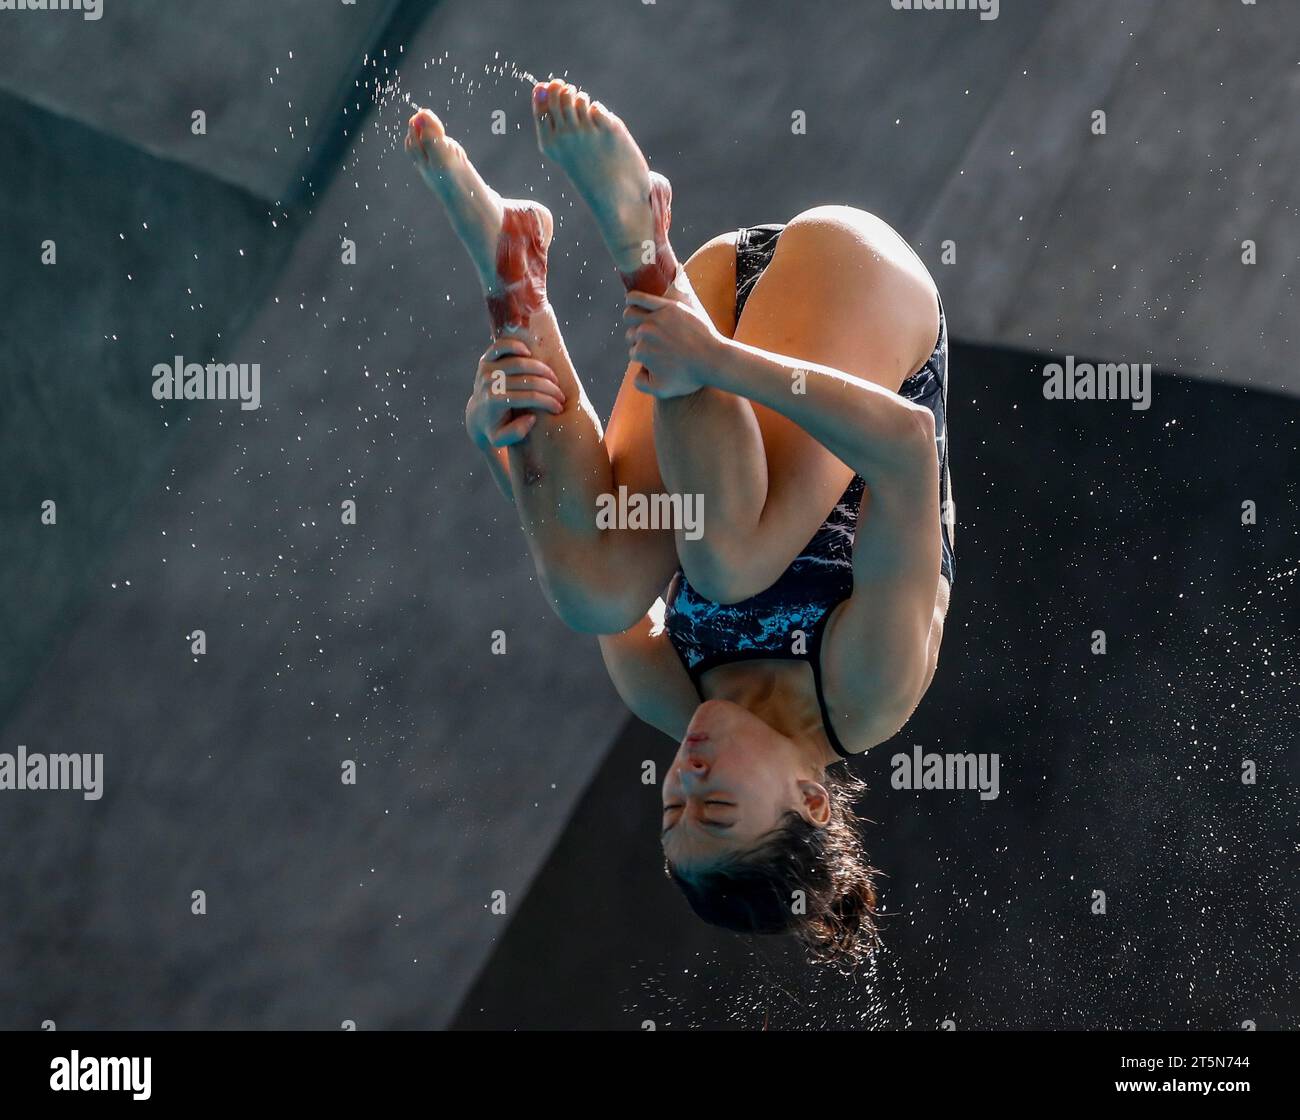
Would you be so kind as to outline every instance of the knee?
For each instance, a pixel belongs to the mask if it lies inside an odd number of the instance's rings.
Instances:
[[[761,552],[751,549],[725,549],[702,540],[680,548],[680,559],[683,572],[694,590],[705,599],[721,604],[733,604],[752,597],[770,585],[774,577],[761,570],[754,558]]]
[[[568,628],[579,633],[594,635],[609,635],[623,633],[642,619],[650,606],[650,602],[640,603],[639,597],[617,588],[604,588],[577,584],[570,581],[546,581],[547,595],[556,614]]]

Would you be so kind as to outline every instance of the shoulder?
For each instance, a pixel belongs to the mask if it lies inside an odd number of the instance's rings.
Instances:
[[[699,702],[698,694],[663,626],[664,605],[661,598],[635,626],[620,634],[599,636],[602,657],[611,680],[623,701],[633,714],[673,738],[681,738]]]

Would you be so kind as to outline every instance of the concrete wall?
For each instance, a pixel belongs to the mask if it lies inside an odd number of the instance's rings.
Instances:
[[[543,605],[515,523],[464,439],[460,413],[487,325],[463,254],[400,152],[407,96],[441,112],[497,187],[543,199],[557,214],[551,293],[594,401],[607,410],[621,369],[620,295],[587,217],[542,164],[527,134],[527,86],[512,70],[571,75],[620,111],[675,187],[675,240],[684,251],[718,232],[835,200],[874,209],[915,241],[940,282],[956,336],[1116,358],[1138,354],[1196,374],[1292,390],[1295,136],[1289,127],[1296,15],[1289,9],[1189,2],[1005,3],[995,23],[958,13],[895,13],[887,3],[568,3],[559,9],[499,0],[321,2],[108,0],[98,23],[67,13],[0,13],[0,296],[9,312],[0,335],[0,472],[0,751],[103,751],[107,793],[93,804],[66,794],[3,794],[0,815],[0,910],[0,1024],[87,1026],[435,1026],[449,1023],[624,724],[592,642],[566,633]],[[174,356],[261,364],[261,410],[161,404],[148,396],[153,366]],[[971,426],[991,383],[977,363],[954,374],[954,422]],[[956,467],[964,510],[992,482]],[[1108,138],[1088,134],[1093,106],[1109,109]],[[1243,270],[1238,244],[1256,237],[1261,264]],[[209,652],[192,658],[186,635],[204,628]],[[342,760],[359,761],[358,786],[339,784]],[[209,893],[208,917],[189,913],[195,889]],[[340,524],[342,500],[358,502],[358,525]],[[488,911],[492,890],[512,900],[506,917]],[[193,109],[207,110],[207,136],[190,132]],[[944,238],[958,241],[957,264],[939,262]],[[58,502],[57,525],[39,523],[44,500]],[[358,264],[341,263],[342,238],[357,243]],[[506,631],[509,654],[490,654],[493,631]],[[508,135],[491,132],[492,110],[507,112]],[[43,242],[57,243],[57,265],[41,264]]]

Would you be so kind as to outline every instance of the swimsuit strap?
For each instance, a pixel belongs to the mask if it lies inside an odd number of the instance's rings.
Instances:
[[[832,748],[840,758],[846,760],[854,755],[845,747],[834,730],[829,709],[825,698],[821,665],[821,652],[826,628],[831,615],[845,600],[828,607],[814,628],[811,636],[808,663],[813,672],[816,697],[822,717],[824,731]]]

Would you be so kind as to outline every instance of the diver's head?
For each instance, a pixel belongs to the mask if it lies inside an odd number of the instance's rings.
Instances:
[[[839,765],[826,768],[807,744],[783,734],[746,708],[723,699],[701,703],[665,778],[663,788],[663,845],[668,873],[703,920],[742,933],[793,933],[816,959],[851,965],[868,955],[875,945],[873,869],[866,863],[851,802],[864,786]]]

